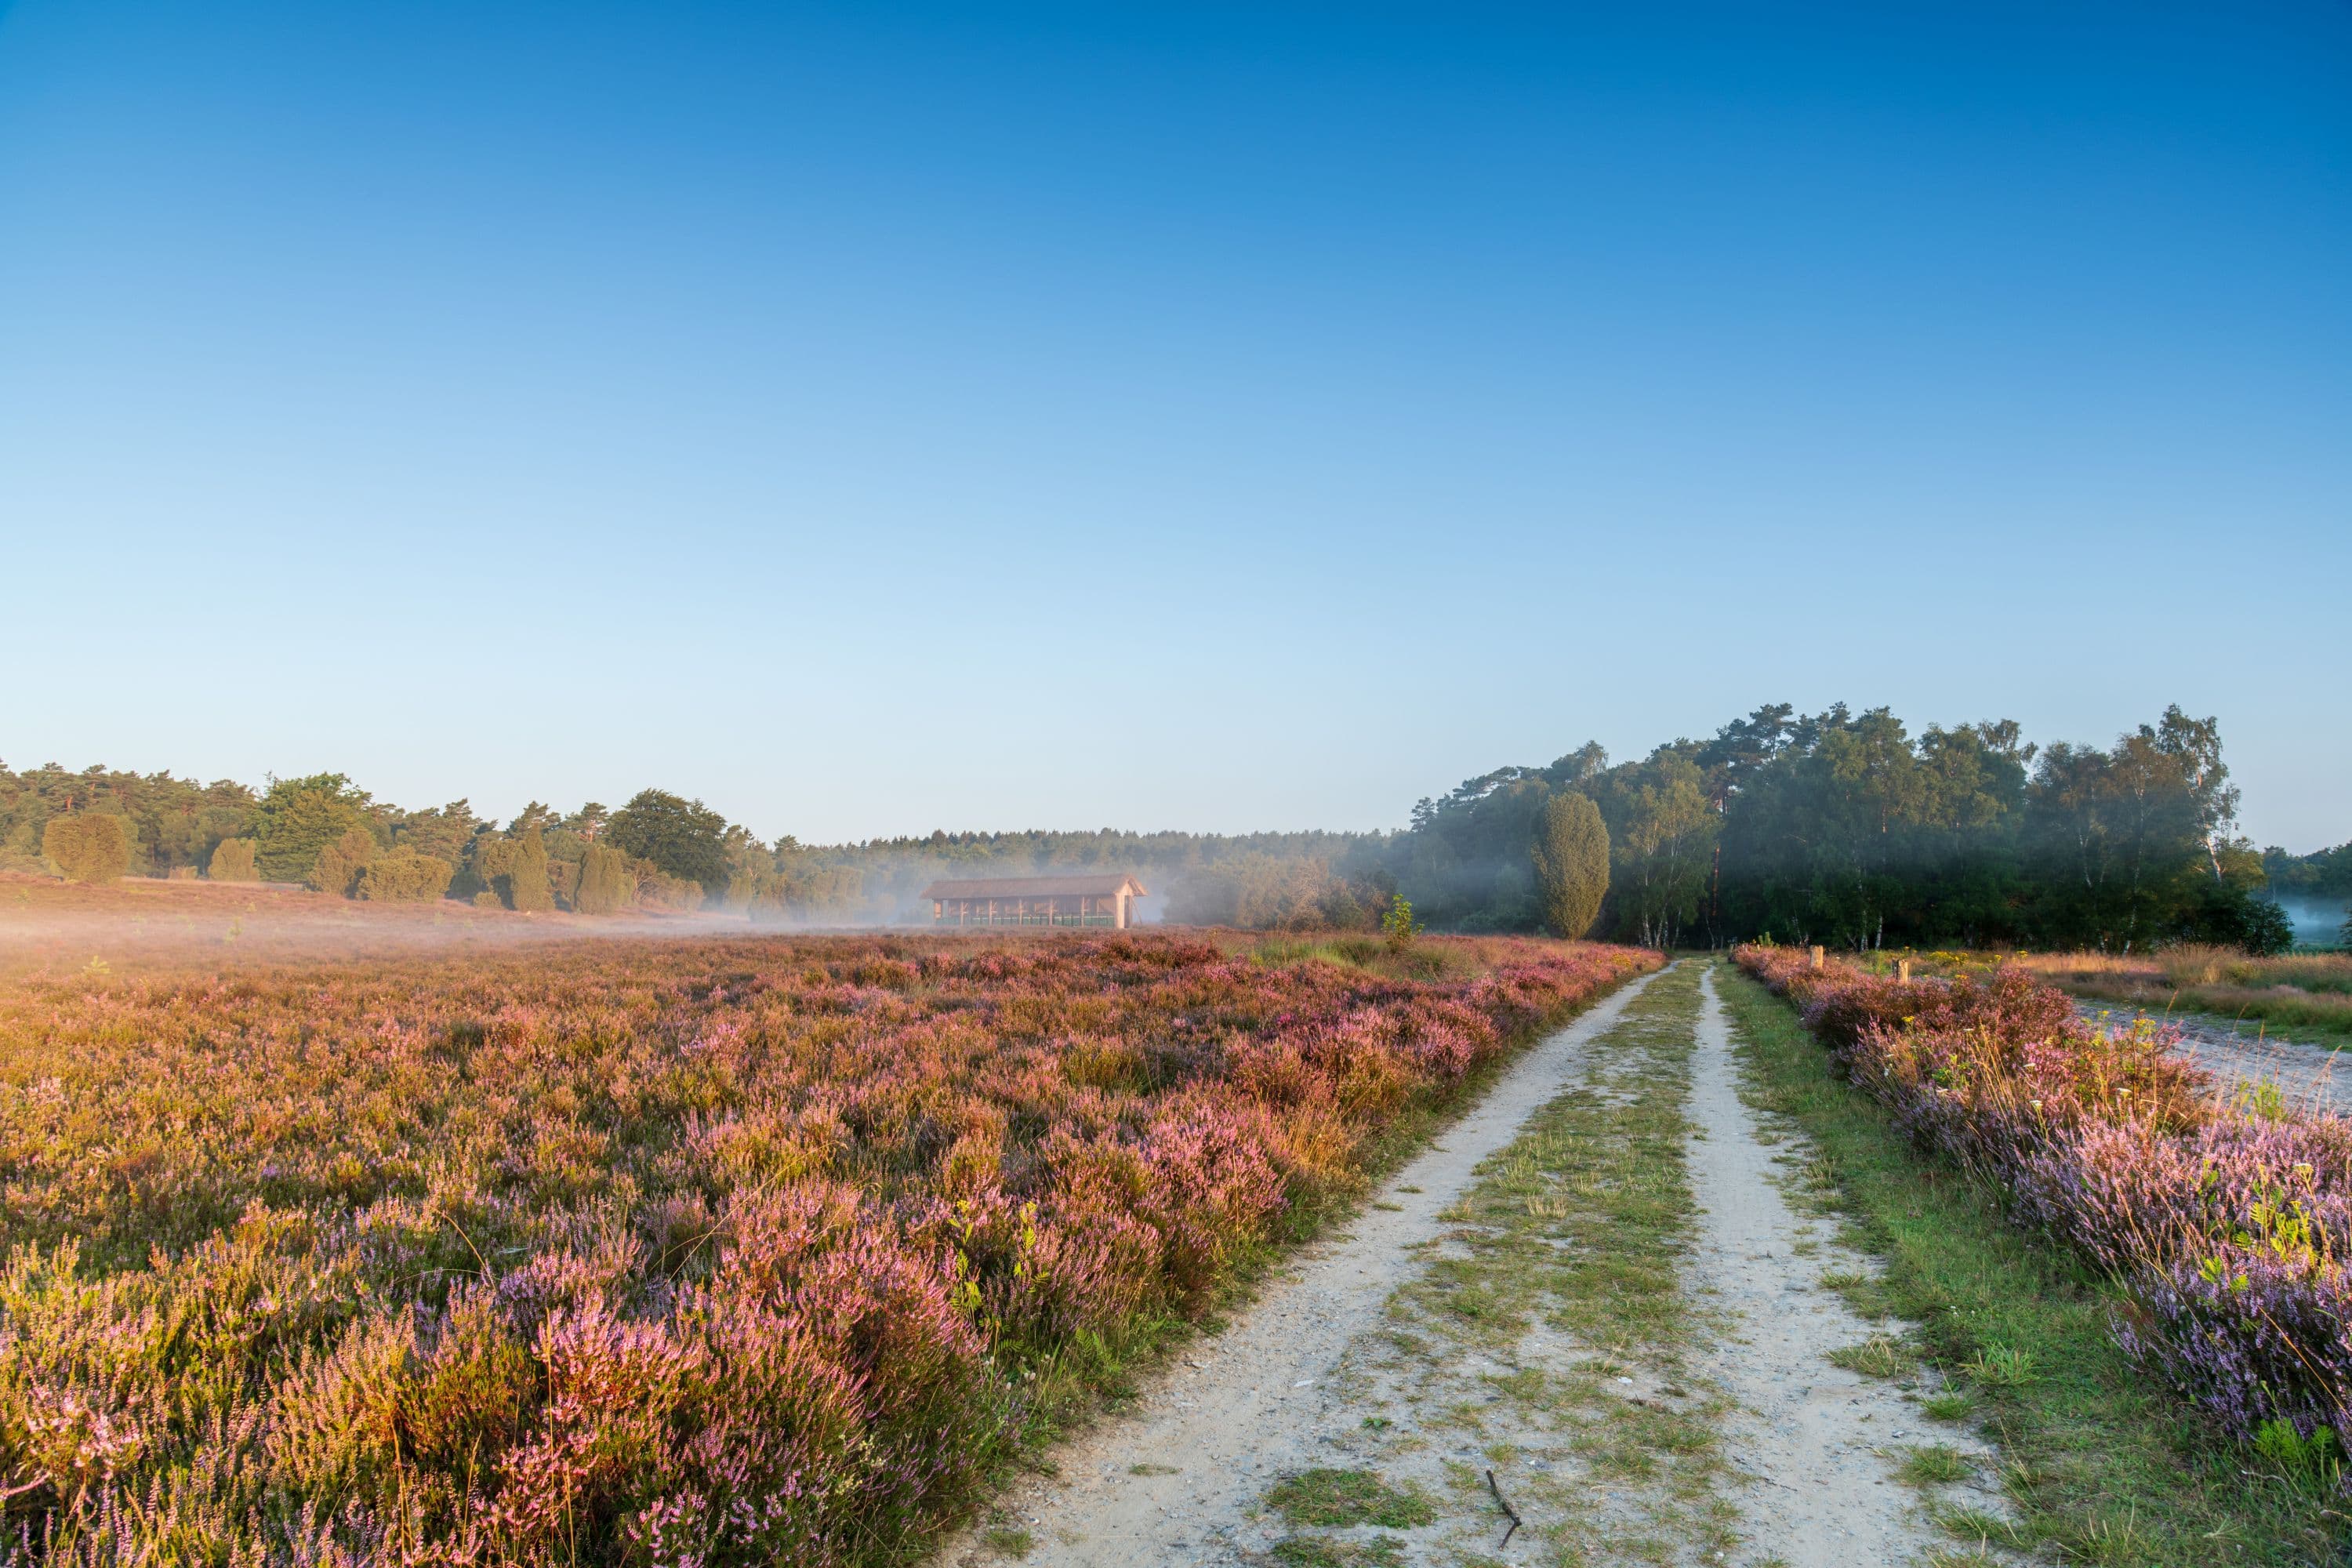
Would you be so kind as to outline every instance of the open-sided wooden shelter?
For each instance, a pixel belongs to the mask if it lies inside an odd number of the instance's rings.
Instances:
[[[920,896],[932,901],[935,926],[1074,926],[1125,928],[1130,924],[1133,900],[1146,896],[1148,889],[1125,872],[935,881]]]

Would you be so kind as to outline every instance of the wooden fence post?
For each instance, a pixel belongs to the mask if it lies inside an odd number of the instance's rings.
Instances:
[[[1906,958],[1897,960],[1896,970],[1896,977],[1899,983],[1907,984],[1912,980],[1911,961]]]
[[[1825,954],[1822,945],[1812,945],[1810,951],[1810,968],[1817,972],[1823,969]]]

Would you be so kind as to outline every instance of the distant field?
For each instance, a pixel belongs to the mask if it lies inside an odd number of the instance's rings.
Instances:
[[[2332,1046],[2352,1041],[2352,952],[2303,953],[2259,959],[2223,946],[2179,945],[2146,954],[2116,955],[2095,952],[1931,952],[1907,955],[1924,968],[1951,974],[2007,965],[2022,968],[2080,997],[2124,1005],[2158,1014],[2199,1013]],[[1864,967],[1885,971],[1898,955],[1874,954]]]
[[[754,937],[676,922],[673,936],[590,937],[562,921],[462,909],[381,910],[304,894],[194,888],[82,890],[27,880],[0,884],[0,1199],[13,1251],[0,1276],[0,1536],[47,1562],[173,1561],[888,1562],[1170,1325],[1208,1310],[1250,1260],[1309,1228],[1401,1132],[1520,1041],[1657,957],[1595,945],[1496,939],[1274,945],[1231,934]]]
[[[2179,946],[2142,957],[2116,958],[2093,953],[2031,954],[2013,960],[2077,995],[2161,1011],[2188,1011],[2266,1024],[2272,1027],[2326,1037],[2331,1041],[2352,1038],[2352,953],[2309,953],[2256,959],[2225,947]]]

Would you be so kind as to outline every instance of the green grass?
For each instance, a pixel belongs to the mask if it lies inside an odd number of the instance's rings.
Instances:
[[[1339,1538],[1292,1536],[1276,1542],[1271,1550],[1272,1560],[1289,1568],[1391,1568],[1402,1563],[1402,1543],[1394,1538],[1377,1538],[1368,1541]]]
[[[1948,1484],[1963,1480],[1972,1473],[1973,1467],[1966,1456],[1948,1444],[1914,1446],[1907,1453],[1898,1471],[1903,1480],[1922,1487]]]
[[[1550,1434],[1576,1463],[1514,1479],[1518,1504],[1560,1564],[1683,1562],[1685,1546],[1719,1553],[1737,1544],[1737,1511],[1722,1493],[1729,1473],[1720,1443],[1721,1395],[1696,1384],[1684,1353],[1718,1328],[1712,1312],[1683,1292],[1678,1272],[1697,1229],[1685,1151],[1692,1129],[1685,1116],[1700,967],[1690,963],[1656,979],[1586,1051],[1586,1075],[1536,1112],[1511,1143],[1480,1163],[1478,1181],[1445,1215],[1461,1255],[1438,1255],[1391,1300],[1391,1320],[1418,1354],[1441,1363],[1477,1352],[1507,1363],[1537,1327],[1565,1336],[1587,1353],[1571,1364],[1485,1373],[1476,1394],[1441,1419],[1479,1434],[1496,1400],[1526,1429]],[[1635,1533],[1594,1511],[1595,1485],[1621,1484],[1641,1521]],[[1465,1507],[1489,1509],[1483,1468],[1467,1466],[1455,1479]],[[1643,1373],[1674,1405],[1630,1398],[1619,1376]]]
[[[1435,1517],[1430,1502],[1417,1494],[1390,1487],[1369,1470],[1318,1468],[1281,1480],[1266,1495],[1266,1500],[1290,1524],[1332,1528],[1369,1524],[1390,1529],[1409,1529],[1429,1524]]]
[[[993,1527],[983,1531],[982,1540],[987,1548],[1003,1555],[1017,1559],[1026,1557],[1034,1546],[1034,1538],[1027,1530],[1015,1527]]]
[[[1973,1395],[1964,1391],[1948,1390],[1928,1396],[1921,1402],[1921,1412],[1931,1419],[1945,1422],[1962,1422],[1971,1419],[1977,1413],[1977,1402]]]
[[[1877,1334],[1858,1344],[1839,1347],[1825,1357],[1832,1363],[1864,1375],[1882,1379],[1893,1379],[1916,1373],[1920,1362],[1915,1348],[1903,1340],[1885,1334]]]
[[[1470,1228],[1459,1234],[1469,1256],[1436,1258],[1401,1296],[1464,1339],[1496,1350],[1517,1343],[1537,1317],[1591,1345],[1614,1351],[1638,1347],[1670,1363],[1695,1330],[1694,1309],[1679,1289],[1678,1266],[1696,1230],[1685,1159],[1689,1053],[1697,1003],[1696,964],[1655,979],[1591,1049],[1595,1073],[1536,1112],[1512,1143],[1481,1163],[1478,1183],[1444,1218]]]
[[[2114,1291],[2072,1256],[2005,1224],[1996,1195],[1912,1149],[1874,1101],[1833,1078],[1827,1056],[1784,1004],[1728,965],[1717,972],[1759,1110],[1788,1118],[1818,1147],[1828,1201],[1843,1218],[1849,1242],[1885,1259],[1883,1278],[1852,1285],[1860,1310],[1890,1311],[1920,1324],[1913,1352],[1938,1366],[2000,1448],[2002,1484],[2018,1515],[1996,1539],[2062,1561],[2116,1566],[2253,1564],[2282,1568],[2344,1561],[2352,1522],[2322,1487],[2293,1476],[2233,1443],[2125,1357],[2108,1333]],[[1943,1419],[1966,1413],[1939,1400],[1927,1412]]]

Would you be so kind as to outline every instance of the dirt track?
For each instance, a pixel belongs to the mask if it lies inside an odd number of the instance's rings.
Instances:
[[[1466,1188],[1480,1160],[1509,1142],[1527,1112],[1560,1090],[1587,1041],[1605,1029],[1654,976],[1630,983],[1520,1059],[1475,1109],[1393,1178],[1381,1200],[1395,1208],[1366,1210],[1345,1235],[1308,1247],[1220,1337],[1202,1343],[1129,1415],[1102,1424],[1055,1454],[1061,1479],[1013,1499],[1015,1515],[1033,1531],[1037,1546],[1024,1561],[1048,1566],[1239,1562],[1234,1541],[1251,1506],[1282,1474],[1316,1465],[1347,1410],[1330,1384],[1350,1339],[1376,1325],[1392,1289],[1444,1227],[1439,1215]],[[988,1560],[975,1534],[948,1545],[950,1562]]]
[[[1661,1364],[1537,1324],[1526,1338],[1498,1348],[1428,1335],[1405,1303],[1439,1258],[1465,1260],[1465,1194],[1513,1160],[1493,1160],[1555,1096],[1622,1099],[1620,1016],[1657,977],[1632,984],[1524,1058],[1478,1107],[1397,1176],[1346,1235],[1307,1249],[1224,1334],[1199,1345],[1128,1414],[1107,1421],[1054,1455],[1055,1477],[1016,1488],[996,1517],[997,1529],[1026,1533],[1026,1561],[1057,1567],[1326,1562],[1408,1565],[1609,1561],[1638,1541],[1643,1560],[1693,1564],[1903,1563],[1937,1540],[1895,1469],[1913,1444],[1951,1444],[1981,1462],[1981,1446],[1920,1415],[1917,1385],[1864,1377],[1823,1358],[1895,1329],[1864,1323],[1820,1279],[1825,1270],[1869,1268],[1818,1234],[1781,1192],[1805,1153],[1783,1130],[1764,1130],[1740,1098],[1727,1022],[1709,984],[1682,1022],[1677,1069],[1692,1073],[1683,1124],[1699,1231],[1678,1266],[1684,1296],[1710,1331]],[[1371,1472],[1434,1506],[1413,1526],[1325,1530],[1304,1557],[1266,1493],[1287,1476]],[[1719,1432],[1719,1460],[1615,1470],[1594,1454],[1612,1426],[1695,1416]],[[1530,1382],[1582,1386],[1583,1411],[1568,1418],[1514,1402]],[[1001,1559],[976,1530],[946,1545],[942,1562],[975,1565]],[[1506,1496],[1530,1520],[1507,1536]],[[1998,1510],[1983,1491],[1964,1500]]]
[[[1692,1279],[1736,1313],[1733,1337],[1711,1352],[1711,1371],[1739,1408],[1730,1418],[1757,1485],[1741,1499],[1752,1548],[1793,1568],[1903,1563],[1940,1542],[1890,1477],[1886,1456],[1910,1444],[1940,1443],[1971,1453],[1986,1475],[1986,1449],[1948,1426],[1929,1426],[1900,1386],[1831,1364],[1830,1352],[1868,1340],[1874,1330],[1819,1282],[1825,1270],[1867,1270],[1869,1262],[1820,1238],[1782,1194],[1789,1169],[1759,1138],[1757,1118],[1739,1098],[1729,1027],[1709,973],[1699,1026],[1691,1116],[1700,1131],[1691,1153],[1694,1186],[1706,1220]],[[2001,1507],[1992,1490],[1981,1489],[1968,1501],[1988,1511]]]

